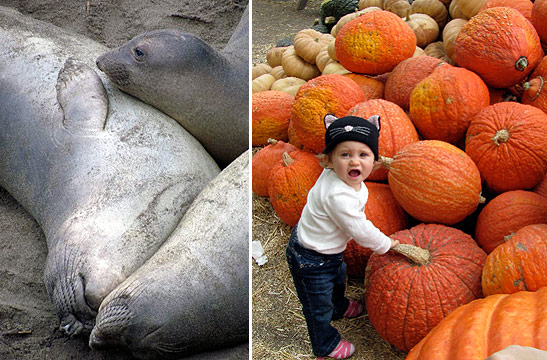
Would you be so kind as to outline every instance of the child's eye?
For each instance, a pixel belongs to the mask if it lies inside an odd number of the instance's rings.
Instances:
[[[341,156],[344,157],[348,157],[349,155],[349,153],[341,153]]]
[[[361,153],[360,156],[363,157],[368,157],[368,153]]]

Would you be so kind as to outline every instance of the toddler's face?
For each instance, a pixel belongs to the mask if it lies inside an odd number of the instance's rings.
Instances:
[[[373,169],[374,163],[374,155],[369,146],[363,143],[355,141],[345,141],[338,144],[330,154],[327,164],[329,167],[333,168],[338,177],[357,191],[361,188],[361,183],[369,176]]]

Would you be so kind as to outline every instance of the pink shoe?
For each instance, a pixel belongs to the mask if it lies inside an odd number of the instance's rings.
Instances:
[[[340,340],[340,341],[334,350],[326,357],[318,357],[317,360],[325,360],[327,357],[335,359],[346,359],[352,356],[352,355],[355,351],[355,349],[354,345],[344,340]]]
[[[358,316],[362,314],[363,310],[363,306],[360,302],[356,301],[350,300],[349,305],[346,311],[343,316],[347,318],[353,318]]]

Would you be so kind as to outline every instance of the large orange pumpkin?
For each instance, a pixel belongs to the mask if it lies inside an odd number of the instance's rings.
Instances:
[[[335,74],[317,76],[300,87],[296,95],[292,110],[292,117],[291,122],[297,136],[304,146],[314,152],[319,153],[323,151],[325,147],[324,137],[325,135],[324,116],[329,113],[333,114],[338,117],[344,116],[351,107],[357,103],[365,101],[365,97],[360,87],[351,79],[341,75]]]
[[[521,190],[514,190],[505,192],[497,196],[489,202],[481,211],[477,219],[475,231],[475,239],[478,243],[487,253],[491,253],[494,249],[505,242],[511,235],[526,225],[540,223],[547,223],[547,202],[544,197],[534,192]]]
[[[343,75],[349,78],[356,82],[360,87],[365,95],[365,100],[379,99],[384,97],[384,90],[385,86],[384,82],[373,77],[354,73],[350,73]]]
[[[403,252],[404,246],[399,245],[384,255],[371,255],[367,267],[365,276],[365,299],[369,320],[383,339],[404,351],[408,351],[415,345],[436,325],[455,308],[482,296],[480,278],[486,255],[469,235],[457,229],[437,224],[422,224],[396,233],[390,236],[411,248],[404,256],[397,252]]]
[[[400,17],[389,11],[379,10],[366,13],[350,21],[337,33],[335,46],[336,56],[341,65],[351,72],[374,75],[382,74],[390,71],[402,60],[412,57],[416,48],[416,37],[413,31]]]
[[[403,109],[408,110],[409,106],[411,93],[415,86],[426,77],[432,73],[434,69],[442,65],[447,65],[442,60],[426,55],[422,55],[406,59],[402,61],[390,72],[385,85],[384,94],[384,98],[389,101],[393,102],[402,107]]]
[[[522,291],[511,295],[505,294],[492,295],[485,298],[475,300],[456,309],[445,318],[419,343],[408,354],[405,360],[452,360],[456,359],[475,360],[482,360],[494,353],[503,349],[512,344],[532,347],[543,350],[547,350],[547,286],[534,292]]]
[[[488,255],[482,274],[482,289],[485,296],[496,294],[511,294],[522,290],[535,291],[544,286],[547,286],[547,273],[545,270],[547,267],[547,224],[534,224],[523,227],[519,230],[505,243],[497,247],[492,253]]]
[[[381,231],[388,236],[396,232],[407,228],[409,224],[409,217],[396,200],[387,184],[371,182],[366,181],[365,184],[369,191],[369,195],[365,210],[366,217]],[[347,266],[347,273],[350,275],[363,277],[367,261],[372,253],[370,249],[362,247],[353,240],[350,240],[343,254],[345,262]]]
[[[405,146],[420,139],[412,122],[402,108],[395,104],[386,100],[380,99],[374,99],[357,104],[350,109],[346,115],[356,116],[364,118],[368,118],[374,115],[380,115],[381,129],[378,143],[379,155],[386,157],[392,157]],[[369,175],[368,180],[377,181],[387,180],[387,169],[380,167]]]
[[[294,145],[273,139],[268,140],[269,145],[261,149],[255,153],[252,159],[252,191],[259,196],[268,196],[268,185],[271,171],[275,165],[277,165],[282,159],[282,154],[285,152],[290,152],[298,150]]]
[[[464,68],[452,66],[439,66],[432,73],[415,86],[410,97],[410,117],[420,134],[426,139],[442,140],[454,144],[462,142],[472,117],[482,109],[490,104],[490,99],[488,87],[478,75]]]
[[[547,44],[547,27],[544,25],[547,24],[547,0],[535,0],[532,9],[531,17],[531,21],[535,28],[541,40],[545,44]]]
[[[540,183],[533,188],[532,191],[542,196],[547,197],[547,172],[544,177],[540,182]]]
[[[538,184],[547,170],[547,114],[535,107],[514,102],[504,102],[491,105],[483,109],[473,117],[466,134],[465,151],[475,162],[488,187],[493,191],[499,193],[510,190],[525,189],[531,188]]]
[[[317,157],[313,154],[304,150],[297,150],[290,153],[284,153],[281,161],[272,169],[268,186],[268,194],[273,207],[280,219],[291,226],[295,226],[300,218],[303,209],[307,201],[307,195],[321,173],[323,169],[320,165]]]
[[[537,66],[544,54],[541,47],[539,36],[530,22],[517,10],[506,7],[496,7],[481,11],[467,22],[461,29],[454,43],[454,54],[457,64],[477,73],[490,86],[500,88],[510,87],[522,80]]]
[[[533,2],[529,0],[487,0],[485,4],[481,7],[480,11],[490,8],[497,7],[509,7],[518,10],[528,21],[532,21],[531,13],[532,13]]]
[[[547,113],[547,84],[545,84],[547,80],[547,56],[545,56],[540,63],[534,70],[530,76],[529,80],[524,85],[524,89],[521,100],[522,103],[534,106]]]
[[[390,160],[384,159],[385,165],[389,167],[388,181],[394,196],[404,209],[413,217],[421,221],[451,225],[461,221],[474,212],[482,198],[481,197],[481,181],[479,171],[470,157],[457,147],[448,143],[436,140],[422,140],[406,146]]]
[[[268,91],[257,92],[252,95],[252,146],[258,146],[267,145],[270,138],[287,141],[288,139],[288,128],[291,115],[291,111],[294,100],[294,96],[281,91],[267,90]]]

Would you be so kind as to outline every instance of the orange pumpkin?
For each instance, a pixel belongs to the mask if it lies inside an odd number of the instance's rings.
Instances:
[[[541,40],[545,44],[547,44],[547,27],[544,25],[547,24],[547,0],[535,0],[532,8],[531,17],[531,22],[535,28]]]
[[[487,253],[491,253],[494,249],[505,242],[510,235],[526,225],[540,223],[547,223],[547,202],[544,197],[534,192],[521,190],[514,190],[505,192],[497,196],[489,202],[481,211],[477,219],[475,231],[475,238],[478,243]]]
[[[524,91],[522,95],[521,102],[525,104],[531,105],[536,107],[547,113],[547,86],[545,83],[547,79],[547,56],[545,56],[540,63],[534,70],[531,75],[529,80],[524,84]]]
[[[463,140],[472,117],[482,109],[490,104],[489,89],[478,75],[464,68],[452,66],[439,66],[432,73],[415,86],[410,97],[410,117],[420,134],[426,139],[442,140],[456,145]]]
[[[525,189],[530,189],[539,183],[547,170],[547,114],[535,107],[514,102],[503,102],[491,105],[483,109],[473,117],[466,134],[465,151],[473,159],[488,187],[494,192],[499,193],[510,190]]]
[[[540,42],[540,38],[531,23],[517,10],[506,7],[495,7],[480,12],[463,25],[454,43],[454,55],[458,65],[473,71],[479,75],[491,87],[504,88],[512,86],[525,78],[539,63],[544,54]]]
[[[388,185],[380,183],[370,182],[365,182],[369,195],[365,210],[366,217],[381,231],[388,236],[396,232],[407,228],[409,224],[409,217],[395,199]],[[363,277],[367,261],[372,253],[370,249],[362,247],[353,240],[350,240],[343,254],[347,269],[347,274],[355,276]]]
[[[481,7],[480,11],[491,8],[496,7],[509,7],[518,10],[528,21],[532,21],[531,13],[532,13],[533,2],[529,0],[487,0],[485,4]]]
[[[422,56],[412,57],[401,62],[397,65],[389,75],[385,84],[384,97],[387,100],[395,103],[407,111],[409,109],[410,97],[412,91],[416,85],[426,77],[432,73],[435,68],[446,64],[440,59],[425,55]]]
[[[288,139],[288,130],[291,114],[292,105],[295,97],[282,91],[270,90],[259,92],[252,94],[252,146],[260,146],[268,144],[268,139],[272,138],[287,141]]]
[[[255,153],[252,159],[252,191],[259,196],[268,196],[268,185],[271,171],[274,166],[282,160],[282,154],[285,152],[290,152],[298,150],[294,145],[273,139],[268,139],[269,144]]]
[[[303,149],[305,147],[304,146],[298,138],[295,131],[294,132],[293,121],[291,121],[289,125],[288,131],[289,143],[293,145],[297,148],[299,149]]]
[[[503,349],[512,344],[532,347],[543,350],[547,350],[547,308],[547,286],[534,292],[522,291],[511,295],[505,294],[492,295],[485,298],[475,300],[454,310],[445,318],[421,341],[409,353],[405,360],[451,360],[455,359],[476,360],[482,360],[494,353]]]
[[[298,223],[303,209],[307,201],[307,195],[321,173],[323,169],[320,165],[317,157],[312,153],[302,150],[297,150],[290,153],[284,153],[281,161],[272,169],[268,186],[268,194],[273,207],[280,219],[289,225],[293,227]]]
[[[534,187],[532,191],[542,196],[547,197],[547,172],[544,177],[536,187]]]
[[[416,37],[408,25],[398,16],[391,12],[383,10],[369,12],[350,21],[337,33],[335,47],[337,59],[343,67],[350,71],[357,73],[377,75],[391,71],[402,60],[412,57],[416,47]]]
[[[356,116],[364,118],[368,118],[374,115],[380,115],[381,129],[378,144],[379,155],[386,157],[393,157],[396,153],[409,144],[419,140],[418,134],[412,122],[402,108],[395,104],[386,100],[380,99],[375,99],[356,104],[350,109],[346,115]],[[377,181],[387,180],[388,171],[383,166],[374,171],[369,175],[368,180]]]
[[[458,148],[448,143],[435,140],[422,140],[408,145],[395,155],[393,159],[384,164],[389,167],[388,181],[393,194],[405,211],[415,218],[421,221],[438,223],[450,225],[459,222],[475,211],[481,199],[481,181],[479,171],[471,158]]]
[[[531,291],[535,291],[544,286],[547,286],[547,273],[544,268],[547,268],[547,223],[543,224],[534,224],[523,227],[512,235],[509,240],[495,249],[492,253],[488,255],[482,274],[482,289],[485,296],[496,294],[511,294],[522,290]]]
[[[365,299],[369,320],[382,338],[403,351],[407,351],[420,341],[429,331],[454,309],[475,299],[482,296],[480,278],[486,255],[469,235],[457,229],[438,224],[420,224],[410,229],[397,232],[390,236],[402,243],[384,255],[372,255],[369,260],[365,275]],[[404,251],[407,246],[411,251]]]
[[[382,81],[369,76],[358,74],[352,73],[343,75],[349,78],[356,82],[360,87],[365,95],[365,100],[379,99],[384,97],[384,91],[385,85]]]
[[[327,75],[322,75],[309,81],[300,87],[296,95],[292,110],[292,124],[296,134],[305,147],[316,153],[322,152],[325,146],[324,137],[325,135],[324,116],[329,113],[333,114],[338,117],[344,116],[351,107],[357,103],[365,101],[365,97],[360,87],[351,79],[339,74],[331,74]]]

